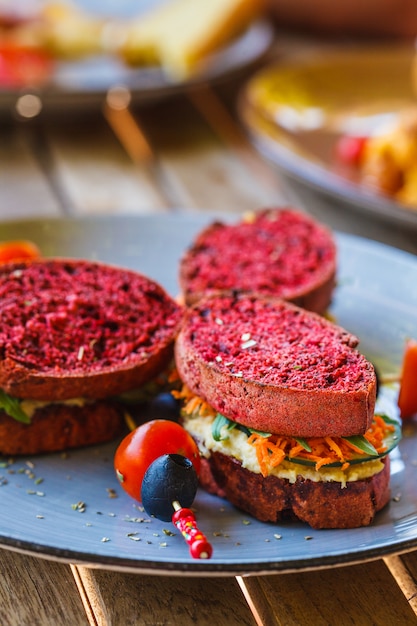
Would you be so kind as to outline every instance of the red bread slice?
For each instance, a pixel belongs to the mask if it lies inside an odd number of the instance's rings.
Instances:
[[[105,399],[84,404],[80,406],[60,403],[49,404],[37,409],[32,416],[30,425],[19,422],[9,416],[4,412],[0,410],[0,453],[5,456],[28,455],[55,452],[104,443],[114,439],[123,433],[126,428],[124,417],[123,407],[113,400]]]
[[[346,436],[365,433],[373,418],[376,395],[376,379],[373,366],[355,348],[358,342],[357,338],[318,315],[281,300],[264,297],[223,294],[205,298],[186,311],[183,326],[176,342],[175,355],[179,375],[192,391],[225,416],[248,427],[272,433],[306,437],[333,435]]]
[[[281,297],[307,309],[323,314],[329,305],[335,283],[336,261],[336,247],[331,232],[306,215],[290,209],[269,209],[254,214],[251,219],[234,224],[214,223],[200,233],[180,261],[180,284],[186,305],[190,305],[212,291],[233,290],[244,292],[254,292]]]
[[[27,263],[10,264],[0,267],[0,387],[14,397],[50,401],[64,400],[77,397],[104,398],[130,390],[149,381],[169,363],[173,353],[173,345],[182,315],[182,310],[157,283],[136,272],[103,264],[81,260],[46,259]]]
[[[297,520],[308,523],[312,527],[318,529],[346,529],[371,525],[377,511],[378,512],[390,501],[390,457],[383,458],[384,468],[378,473],[368,478],[349,482],[343,488],[339,482],[316,482],[299,476],[294,484],[287,480],[273,475],[264,477],[245,468],[234,458],[215,451],[207,458],[203,458],[199,477],[200,483],[210,493],[226,498],[234,505],[264,522],[277,522],[289,520]]]

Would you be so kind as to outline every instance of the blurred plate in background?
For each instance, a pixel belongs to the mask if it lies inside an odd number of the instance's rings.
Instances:
[[[334,155],[338,140],[347,133],[355,136],[372,135],[379,128],[395,121],[401,112],[416,104],[412,82],[414,49],[412,45],[391,45],[342,49],[328,49],[325,54],[318,54],[289,62],[277,62],[259,71],[249,82],[240,97],[240,115],[252,142],[260,152],[283,171],[318,190],[342,201],[348,209],[365,212],[379,219],[417,228],[417,206],[411,208],[377,192],[360,181],[357,170],[341,167]]]
[[[52,3],[54,20],[49,26],[36,30],[36,20],[31,20],[12,31],[4,28],[0,33],[0,111],[13,110],[19,97],[28,93],[36,95],[40,99],[43,109],[59,109],[101,105],[109,89],[120,87],[130,91],[133,101],[141,101],[164,98],[180,92],[191,85],[223,79],[255,62],[268,50],[273,38],[273,27],[266,21],[253,21],[247,29],[221,47],[217,46],[216,52],[208,54],[185,79],[171,75],[160,66],[150,65],[130,65],[124,60],[118,39],[123,40],[130,24],[149,10],[161,6],[161,0],[147,0],[139,5],[132,0],[110,1],[101,3],[96,0],[79,0],[69,5],[70,12],[67,18],[61,3]],[[38,40],[42,42],[40,53],[31,60],[28,55],[19,61],[22,68],[17,74],[25,72],[25,62],[28,76],[34,76],[34,80],[28,82],[10,79],[2,64],[3,48],[8,37],[13,42],[29,41],[29,45],[36,48]],[[4,5],[0,4],[0,26],[7,21]],[[6,5],[11,7],[10,11],[16,13],[16,8],[11,0],[7,0]],[[45,63],[41,57],[46,50],[47,59]],[[30,15],[30,5],[29,1],[27,9]],[[190,15],[185,10],[185,19]]]

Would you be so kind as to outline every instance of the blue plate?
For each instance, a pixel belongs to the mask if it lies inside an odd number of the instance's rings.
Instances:
[[[195,503],[199,526],[213,544],[213,558],[208,561],[192,560],[183,539],[171,524],[149,518],[121,489],[113,471],[113,456],[117,443],[61,454],[18,459],[0,469],[0,543],[3,547],[62,561],[125,571],[189,575],[237,575],[285,572],[367,560],[417,547],[417,482],[414,477],[417,454],[417,422],[409,421],[400,445],[392,455],[392,501],[377,517],[372,527],[349,530],[313,530],[302,523],[266,524],[256,521],[222,500],[199,491]],[[339,234],[337,238],[340,260],[338,285],[331,311],[341,325],[361,338],[361,350],[386,374],[399,371],[405,338],[417,335],[417,259],[406,253],[360,238]],[[189,214],[161,216],[130,216],[18,221],[0,224],[0,239],[28,238],[38,243],[44,255],[96,259],[137,269],[157,280],[173,295],[178,294],[177,271],[179,257],[196,233],[212,218]],[[381,408],[394,417],[397,413],[395,387],[386,387],[380,400]]]

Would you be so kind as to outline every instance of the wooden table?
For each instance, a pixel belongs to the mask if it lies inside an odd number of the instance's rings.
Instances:
[[[344,211],[337,201],[326,199],[279,174],[253,151],[236,122],[233,107],[242,76],[226,84],[210,87],[205,85],[173,99],[146,106],[117,109],[107,107],[73,115],[41,116],[31,120],[5,119],[0,127],[0,219],[5,220],[36,216],[165,213],[183,208],[197,212],[224,211],[236,213],[269,205],[292,203],[339,230],[378,240],[417,254],[417,232],[373,220],[358,212]],[[216,624],[221,625],[324,625],[328,624],[395,625],[417,624],[417,552],[391,556],[370,562],[316,571],[240,578],[188,578],[120,573],[50,561],[6,550],[0,550],[0,622],[2,626],[48,625],[73,626],[91,624],[103,626]]]

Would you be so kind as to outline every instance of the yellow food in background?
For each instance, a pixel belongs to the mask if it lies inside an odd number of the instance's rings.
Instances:
[[[417,109],[411,109],[404,112],[399,116],[398,121],[390,130],[369,138],[362,157],[361,168],[361,176],[364,184],[369,185],[384,193],[391,195],[401,203],[412,206],[417,206]]]
[[[176,80],[186,79],[200,68],[206,58],[244,31],[264,9],[264,0],[170,0],[145,13],[129,19],[99,17],[88,14],[70,0],[59,0],[44,3],[35,17],[4,33],[0,30],[0,40],[5,37],[19,43],[43,48],[57,58],[73,60],[93,55],[107,54],[115,56],[130,66],[140,67],[154,65],[162,67],[166,74]]]
[[[10,42],[19,46],[33,47],[37,49],[42,49],[56,58],[77,59],[91,55],[103,53],[102,32],[105,22],[87,14],[70,2],[60,1],[62,2],[47,2],[40,7],[38,13],[29,19],[18,23],[12,28],[0,29],[0,42]]]
[[[102,37],[102,32],[105,22],[88,15],[70,3],[60,2],[47,3],[42,12],[42,34],[44,43],[48,50],[59,57],[70,58],[79,58],[103,52]]]
[[[203,59],[239,34],[263,10],[263,2],[259,0],[173,0],[145,16],[136,19],[126,30],[126,38],[120,48],[120,53],[129,64],[136,65],[151,63],[160,64],[171,75],[176,78],[183,78],[189,76]]]

